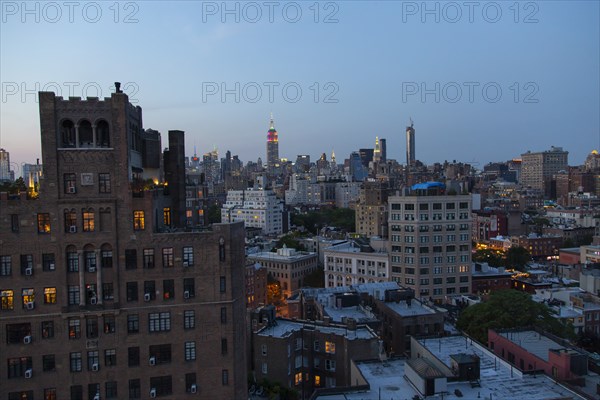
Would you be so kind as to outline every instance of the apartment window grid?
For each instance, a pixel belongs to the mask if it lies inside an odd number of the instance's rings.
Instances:
[[[0,276],[11,276],[12,274],[12,257],[9,255],[2,255],[4,256],[0,256]]]
[[[83,231],[86,232],[93,232],[95,229],[95,215],[93,210],[89,210],[87,211],[83,211],[82,215],[83,227]]]
[[[163,312],[159,313],[149,313],[149,332],[157,332],[170,331],[171,327],[170,316],[170,312]]]
[[[185,310],[184,313],[184,329],[194,329],[195,327],[195,311],[193,310]]]
[[[111,186],[110,173],[99,173],[99,180],[98,178],[99,184],[99,193],[111,193]]]

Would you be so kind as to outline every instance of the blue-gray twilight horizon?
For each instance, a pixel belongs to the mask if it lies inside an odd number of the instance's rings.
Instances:
[[[37,90],[49,90],[65,97],[108,96],[115,81],[119,81],[132,102],[143,107],[144,127],[161,131],[165,147],[167,130],[177,129],[186,131],[186,155],[202,154],[217,147],[222,157],[228,149],[245,162],[265,157],[266,136],[272,111],[280,142],[280,156],[294,160],[297,154],[309,154],[315,159],[325,151],[329,159],[332,149],[340,161],[359,148],[373,147],[376,136],[387,139],[388,157],[405,163],[405,128],[411,117],[416,125],[416,158],[426,163],[448,160],[470,162],[481,168],[486,162],[512,159],[527,151],[542,151],[558,145],[569,151],[569,164],[581,164],[589,152],[600,147],[600,7],[599,1],[457,2],[418,1],[228,2],[214,1],[50,2],[1,1],[0,32],[0,78],[3,93],[0,104],[0,146],[10,152],[13,168],[41,157]]]

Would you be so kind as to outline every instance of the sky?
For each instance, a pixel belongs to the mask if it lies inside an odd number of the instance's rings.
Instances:
[[[581,165],[589,152],[600,147],[600,1],[459,1],[455,2],[419,1],[276,1],[238,2],[234,1],[28,2],[1,0],[0,5],[0,146],[10,152],[13,169],[19,172],[21,163],[32,163],[41,156],[39,118],[36,90],[49,90],[65,97],[109,96],[118,80],[131,102],[143,108],[144,127],[160,130],[166,147],[168,130],[177,129],[186,131],[186,155],[200,155],[216,147],[222,157],[228,149],[244,161],[266,158],[266,134],[272,112],[279,135],[281,156],[295,161],[297,154],[309,154],[314,161],[325,151],[328,160],[333,149],[339,162],[360,148],[373,148],[376,136],[387,139],[388,157],[405,163],[405,127],[414,120],[417,159],[427,163],[457,160],[482,168],[488,162],[512,159],[529,150],[542,151],[558,145],[569,151],[570,165]]]

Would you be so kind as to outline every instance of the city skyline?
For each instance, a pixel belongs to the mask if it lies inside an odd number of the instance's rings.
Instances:
[[[595,2],[567,2],[521,3],[516,8],[502,2],[498,19],[490,2],[481,3],[472,11],[458,3],[433,3],[427,11],[417,2],[372,2],[298,4],[300,17],[295,17],[293,3],[279,3],[272,15],[259,7],[260,17],[245,3],[232,3],[227,11],[217,2],[179,2],[175,8],[161,2],[121,3],[118,9],[102,3],[98,19],[86,2],[70,17],[67,9],[58,14],[37,3],[38,10],[29,14],[16,2],[3,2],[0,40],[2,96],[1,103],[0,146],[11,153],[11,161],[18,166],[40,159],[37,90],[51,90],[63,95],[108,97],[114,81],[120,81],[133,102],[144,109],[145,128],[158,129],[164,137],[170,129],[186,131],[186,147],[203,154],[217,147],[222,155],[227,149],[244,161],[266,159],[264,139],[272,111],[279,132],[279,156],[294,160],[297,154],[319,155],[334,150],[341,161],[360,148],[372,147],[375,137],[386,138],[388,158],[405,163],[405,129],[411,117],[415,120],[417,158],[427,164],[454,160],[471,163],[480,168],[488,162],[512,159],[529,150],[539,152],[555,145],[569,151],[570,164],[579,165],[592,150],[600,147],[600,97],[599,4]],[[497,102],[493,92],[499,88],[503,94]],[[128,41],[133,45],[120,47],[111,44]]]

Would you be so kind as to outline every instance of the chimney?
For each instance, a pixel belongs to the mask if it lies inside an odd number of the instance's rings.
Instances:
[[[115,82],[115,92],[118,93],[123,93],[120,88],[121,84],[120,82]]]

